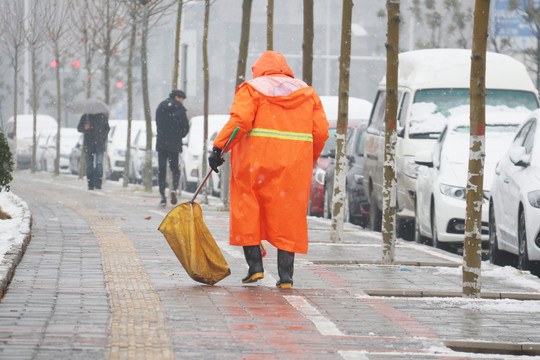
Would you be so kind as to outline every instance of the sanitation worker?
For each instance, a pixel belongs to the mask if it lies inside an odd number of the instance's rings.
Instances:
[[[280,288],[292,288],[295,253],[307,253],[308,247],[307,218],[306,218],[313,164],[318,158],[328,137],[328,123],[319,97],[312,88],[303,81],[295,78],[283,55],[273,51],[265,51],[252,66],[252,80],[245,82],[238,87],[231,107],[230,118],[215,139],[213,149],[209,157],[209,165],[216,173],[223,160],[219,155],[236,126],[241,128],[226,150],[231,149],[230,220],[230,245],[242,246],[249,269],[246,277],[242,279],[243,283],[256,282],[264,277],[261,249],[261,240],[266,240],[278,249],[277,260],[279,279],[276,286]]]

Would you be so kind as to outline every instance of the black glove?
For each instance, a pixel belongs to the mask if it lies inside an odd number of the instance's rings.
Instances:
[[[222,157],[221,159],[221,154],[222,150],[221,149],[217,147],[213,147],[213,149],[211,153],[208,158],[209,165],[212,169],[214,172],[219,173],[218,167],[222,165],[225,161]]]

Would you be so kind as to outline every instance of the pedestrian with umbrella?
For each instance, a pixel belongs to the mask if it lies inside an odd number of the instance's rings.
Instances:
[[[106,148],[108,135],[110,128],[108,120],[108,106],[100,101],[96,100],[89,99],[73,103],[67,106],[69,110],[83,112],[77,128],[79,132],[84,134],[84,146],[85,166],[88,186],[88,190],[101,189],[102,185],[103,171],[103,161]]]
[[[252,80],[245,82],[237,88],[230,112],[231,118],[215,138],[213,150],[208,159],[210,167],[216,172],[223,162],[221,152],[236,127],[241,128],[226,150],[231,149],[230,221],[230,245],[242,246],[249,269],[243,283],[256,282],[264,277],[261,248],[261,240],[266,240],[278,249],[277,260],[279,279],[276,286],[280,288],[292,288],[295,253],[307,253],[308,245],[307,222],[306,218],[313,164],[318,158],[328,137],[328,123],[319,97],[312,88],[303,81],[295,78],[281,53],[266,50],[252,66]]]

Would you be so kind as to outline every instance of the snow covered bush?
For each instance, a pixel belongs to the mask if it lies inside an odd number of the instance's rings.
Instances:
[[[10,188],[9,185],[12,179],[13,164],[11,150],[10,152],[9,146],[5,137],[1,131],[0,134],[0,191],[4,190],[9,191]]]

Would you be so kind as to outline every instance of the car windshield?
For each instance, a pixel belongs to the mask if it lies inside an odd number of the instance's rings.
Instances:
[[[416,92],[412,107],[409,134],[409,138],[431,138],[436,139],[439,135],[446,123],[446,119],[451,113],[453,109],[463,106],[469,106],[469,89],[424,89]],[[539,107],[538,101],[534,93],[530,92],[514,90],[498,90],[488,89],[486,92],[486,106],[498,106],[503,105],[511,109],[528,110],[533,110]]]
[[[329,157],[331,155],[331,151],[336,149],[336,140],[335,135],[336,129],[329,129],[329,137],[326,142],[321,154],[321,156],[325,157]]]

